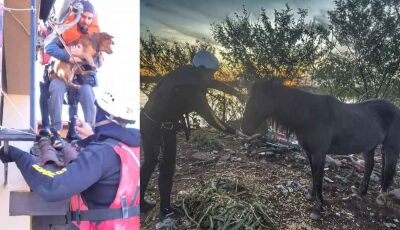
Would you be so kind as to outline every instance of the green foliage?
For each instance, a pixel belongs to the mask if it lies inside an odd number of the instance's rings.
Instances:
[[[199,50],[207,50],[213,53],[216,51],[211,45],[207,43],[202,41],[198,41],[193,45],[186,43],[171,42],[163,40],[155,36],[148,32],[146,36],[140,38],[140,66],[141,70],[147,75],[152,76],[161,76],[175,69],[180,66],[191,64],[194,54]]]
[[[216,116],[220,118],[221,120],[226,121],[234,121],[240,119],[244,111],[244,104],[241,103],[237,98],[216,90],[209,90],[207,95],[210,107],[215,111]]]
[[[307,15],[307,11],[303,9],[299,9],[296,16],[287,4],[285,9],[279,11],[275,9],[274,21],[272,22],[266,13],[265,9],[261,9],[261,13],[259,17],[256,21],[251,21],[251,16],[245,8],[243,8],[242,14],[235,13],[233,17],[227,17],[223,22],[211,24],[214,38],[224,48],[221,53],[225,60],[231,68],[242,71],[241,77],[247,80],[253,80],[267,76],[280,76],[286,79],[293,80],[311,75],[319,60],[333,47],[328,38],[329,32],[324,26],[315,22],[316,21],[306,23],[305,19]]]
[[[207,151],[218,150],[222,150],[224,147],[223,143],[221,142],[216,134],[208,131],[198,130],[194,130],[191,135],[190,142],[190,143],[194,144],[195,147],[201,150]]]
[[[274,211],[269,207],[259,202],[259,197],[251,197],[247,192],[247,188],[230,179],[222,178],[217,178],[191,192],[177,201],[181,203],[180,207],[183,211],[186,217],[192,225],[185,228],[190,229],[277,229],[277,225],[270,216],[270,213]]]
[[[337,0],[335,9],[328,12],[331,24],[331,31],[338,50],[330,54],[330,58],[326,59],[314,78],[323,86],[333,90],[329,91],[339,97],[349,97],[358,100],[362,100],[370,98],[384,98],[393,99],[399,96],[400,47],[399,43],[400,35],[400,5],[398,0]]]

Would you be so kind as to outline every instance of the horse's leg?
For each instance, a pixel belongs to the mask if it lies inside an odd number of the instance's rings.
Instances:
[[[382,178],[384,178],[385,160],[386,152],[384,147],[382,144],[381,153],[382,159],[381,163],[382,161],[381,170],[381,188],[383,187],[383,183],[384,179]]]
[[[374,164],[374,159],[375,147],[374,149],[368,152],[364,152],[363,155],[365,162],[365,169],[363,179],[360,185],[357,194],[358,192],[358,195],[362,197],[362,196],[366,195],[368,188],[371,174],[373,170]]]
[[[315,189],[315,185],[314,180],[313,178],[313,183],[311,192],[309,191],[307,195],[306,193],[306,199],[309,200],[314,201],[316,196],[315,191],[316,191]],[[314,177],[314,169],[312,161],[312,156],[310,152],[308,151],[306,151],[306,152],[309,162],[311,170],[312,178]]]
[[[386,193],[388,189],[393,182],[393,178],[395,174],[396,170],[396,166],[398,159],[399,153],[399,149],[393,146],[385,146],[385,165],[383,177],[382,186],[382,192]]]
[[[313,189],[316,195],[315,198],[316,198],[314,207],[310,216],[312,220],[317,220],[321,218],[321,215],[323,203],[322,188],[324,174],[325,154],[321,153],[315,153],[312,155],[313,175]]]

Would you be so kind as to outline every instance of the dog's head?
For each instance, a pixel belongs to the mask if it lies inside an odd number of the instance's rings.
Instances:
[[[108,33],[102,32],[101,33],[97,33],[96,36],[97,41],[99,49],[97,49],[101,52],[105,52],[108,54],[109,54],[113,53],[111,45],[115,44],[114,43],[112,39],[113,39],[113,36],[109,35]]]

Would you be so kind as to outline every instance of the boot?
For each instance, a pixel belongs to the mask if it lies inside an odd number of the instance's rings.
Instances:
[[[45,82],[40,82],[40,93],[39,102],[41,115],[42,121],[42,128],[39,132],[39,135],[43,137],[47,137],[50,136],[50,125],[49,114],[48,109],[47,100],[49,96],[48,90],[49,84],[43,83]],[[44,70],[47,71],[47,70],[48,69]]]
[[[39,136],[42,137],[50,137],[51,133],[51,132],[49,128],[44,128],[39,131]]]
[[[81,140],[82,138],[77,134],[75,129],[76,123],[77,117],[76,119],[77,109],[77,105],[75,104],[70,104],[69,107],[69,118],[70,118],[67,135],[66,134],[66,139],[70,142],[74,140]]]
[[[75,121],[74,123],[70,122],[69,125],[68,131],[66,137],[66,139],[70,142],[76,140],[78,141],[81,140],[83,139],[76,133],[75,126]]]
[[[179,209],[175,207],[169,206],[170,207],[162,208],[160,211],[160,220],[162,220],[166,218],[173,218],[173,219],[180,216],[181,214],[180,210]]]
[[[52,128],[50,129],[51,133],[51,138],[50,136],[51,143],[54,148],[59,151],[63,149],[64,145],[63,141],[59,133],[56,129]]]

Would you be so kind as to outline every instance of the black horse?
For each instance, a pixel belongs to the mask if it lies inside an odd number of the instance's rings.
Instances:
[[[346,154],[363,153],[365,161],[365,169],[364,176],[357,193],[362,196],[367,193],[369,180],[374,164],[374,151],[378,144],[382,144],[385,151],[383,155],[382,177],[381,186],[382,192],[386,192],[393,180],[400,149],[400,110],[389,101],[375,99],[353,104],[342,103],[332,96],[312,94],[298,89],[284,86],[280,83],[270,80],[257,82],[252,86],[249,99],[246,106],[242,123],[242,129],[245,134],[250,135],[254,134],[255,130],[267,117],[271,118],[293,130],[296,134],[300,144],[307,154],[312,170],[313,186],[312,191],[308,198],[316,201],[311,215],[312,219],[320,219],[323,204],[322,189],[324,166],[326,154]]]

